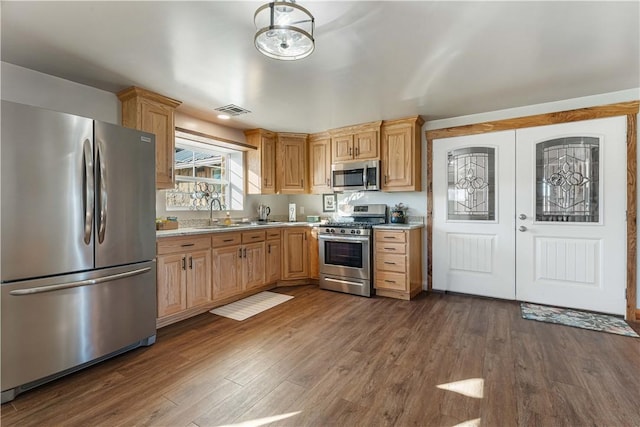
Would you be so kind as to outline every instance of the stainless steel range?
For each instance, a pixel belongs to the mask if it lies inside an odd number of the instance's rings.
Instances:
[[[352,205],[349,216],[342,217],[340,221],[331,222],[323,225],[319,228],[319,252],[320,288],[369,297],[374,294],[373,286],[372,251],[372,225],[386,223],[386,205],[382,204]]]

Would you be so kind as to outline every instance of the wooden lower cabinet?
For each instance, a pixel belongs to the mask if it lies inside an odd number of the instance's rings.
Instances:
[[[240,261],[239,255],[241,250],[240,245],[231,246],[212,249],[213,276],[213,296],[214,300],[218,300],[233,296],[242,292]]]
[[[248,290],[254,289],[265,285],[265,231],[260,229],[255,231],[219,234],[212,237],[213,271],[213,300],[219,300],[238,295]]]
[[[319,248],[318,231],[319,227],[315,226],[310,229],[309,232],[309,277],[312,279],[319,280]]]
[[[177,314],[185,310],[210,303],[212,299],[211,285],[211,261],[210,240],[207,236],[198,238],[170,238],[159,240],[157,244],[157,315],[158,319]]]
[[[416,296],[422,289],[422,232],[420,228],[408,230],[390,230],[384,229],[374,230],[374,285],[377,295],[408,300]]]
[[[295,279],[309,279],[309,268],[308,253],[309,249],[308,240],[309,227],[303,226],[284,229],[283,234],[283,267],[282,280]]]
[[[244,245],[243,249],[243,253],[241,261],[242,277],[242,282],[243,290],[249,290],[265,285],[265,241]]]
[[[210,309],[279,285],[309,284],[310,272],[317,272],[317,257],[309,257],[310,246],[318,250],[309,237],[311,233],[308,226],[295,226],[286,229],[276,228],[258,229],[250,231],[216,232],[204,235],[159,238],[157,242],[157,327],[162,327],[204,312]],[[312,267],[309,262],[316,262]]]
[[[281,278],[282,248],[282,244],[281,229],[276,229],[274,230],[267,230],[266,253],[265,257],[266,261],[265,271],[266,277],[265,279],[267,284],[273,284],[278,282]]]

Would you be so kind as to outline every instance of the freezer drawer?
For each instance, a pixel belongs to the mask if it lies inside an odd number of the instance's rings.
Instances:
[[[6,391],[56,374],[105,356],[150,337],[155,339],[156,297],[156,271],[155,260],[128,266],[1,285],[1,383],[3,398]]]

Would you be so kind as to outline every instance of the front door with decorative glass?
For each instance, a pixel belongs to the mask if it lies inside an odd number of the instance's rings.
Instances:
[[[433,244],[433,289],[443,290],[508,299],[515,299],[515,252],[514,215],[515,203],[514,130],[484,134],[435,140],[433,146],[433,189],[434,211]]]
[[[435,140],[433,146],[434,227],[433,232],[433,288],[437,289],[620,314],[625,312],[626,259],[626,117],[610,118]]]
[[[518,150],[516,179],[518,190],[516,199],[517,255],[516,298],[520,300],[618,314],[625,314],[626,263],[626,117],[610,118],[523,129],[516,133],[516,145]]]

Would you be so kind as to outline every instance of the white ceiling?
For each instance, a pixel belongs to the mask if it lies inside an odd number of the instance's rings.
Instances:
[[[182,101],[182,111],[217,122],[213,109],[232,103],[252,111],[223,124],[239,128],[261,127],[279,131],[315,132],[346,125],[421,114],[427,121],[617,91],[640,87],[640,2],[454,2],[416,1],[404,2],[332,1],[299,0],[316,18],[316,52],[301,61],[278,61],[260,55],[253,45],[253,13],[263,3],[250,1],[176,2],[1,2],[1,60],[113,92],[136,85]]]

